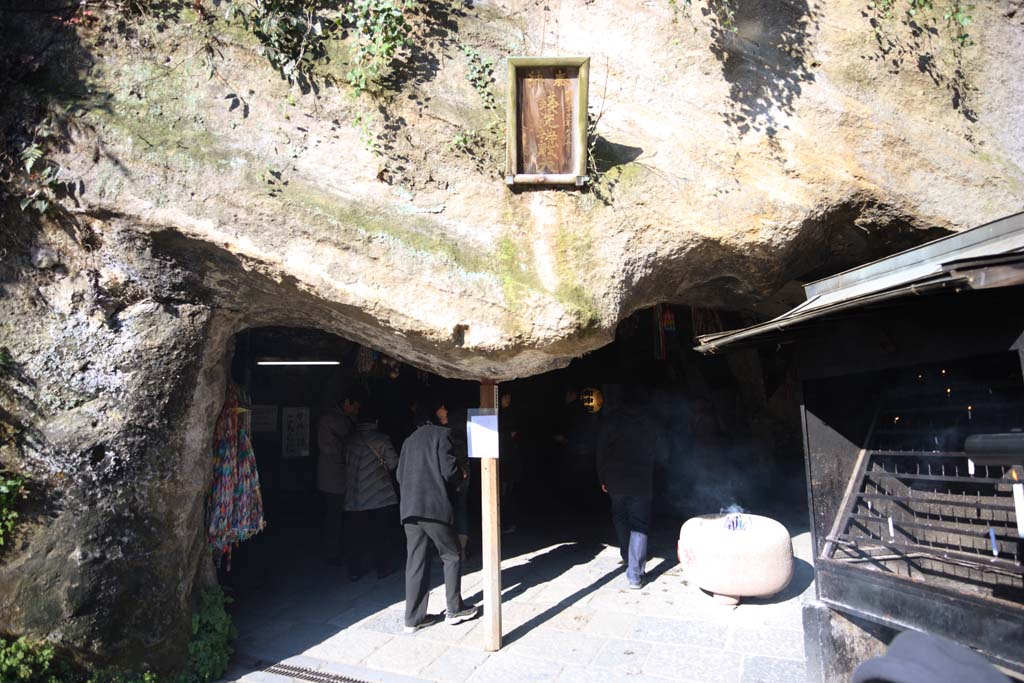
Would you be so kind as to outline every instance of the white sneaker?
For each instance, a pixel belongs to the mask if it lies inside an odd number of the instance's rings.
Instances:
[[[454,613],[446,613],[445,619],[445,623],[451,625],[462,623],[477,616],[478,612],[478,608],[475,606],[466,608]]]
[[[423,622],[414,626],[404,626],[403,631],[406,634],[410,634],[414,633],[424,627],[425,625]]]

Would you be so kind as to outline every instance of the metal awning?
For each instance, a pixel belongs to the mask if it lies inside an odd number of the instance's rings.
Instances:
[[[888,300],[943,290],[982,289],[1024,284],[1024,211],[923,245],[805,285],[806,301],[779,317],[742,329],[699,336],[696,351],[711,353],[736,344],[762,342],[807,321]]]

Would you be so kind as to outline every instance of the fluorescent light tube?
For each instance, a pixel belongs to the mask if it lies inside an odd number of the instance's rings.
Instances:
[[[256,365],[263,366],[333,366],[340,365],[340,361],[274,361],[267,360],[263,361],[258,361]]]

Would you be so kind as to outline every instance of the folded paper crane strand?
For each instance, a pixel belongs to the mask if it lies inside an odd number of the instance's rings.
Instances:
[[[240,406],[238,389],[232,384],[228,389],[224,406],[217,421],[213,443],[214,481],[208,498],[207,513],[208,538],[219,564],[226,560],[230,570],[231,550],[236,544],[257,534],[264,528],[263,507],[255,458],[250,439],[251,413]]]

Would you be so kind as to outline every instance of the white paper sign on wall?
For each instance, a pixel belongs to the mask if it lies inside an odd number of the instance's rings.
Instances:
[[[499,457],[499,445],[498,414],[497,409],[470,409],[468,412],[467,433],[469,448],[469,458],[490,458],[495,459]]]
[[[282,407],[282,458],[288,458],[309,457],[309,407]]]

